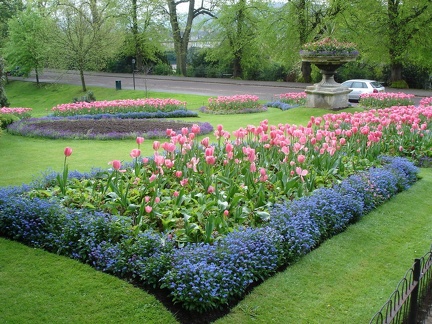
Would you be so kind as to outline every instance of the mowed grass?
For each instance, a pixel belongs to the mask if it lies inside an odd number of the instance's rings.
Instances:
[[[363,218],[345,232],[331,239],[293,265],[269,279],[257,287],[226,316],[216,323],[366,323],[387,299],[416,257],[420,257],[429,250],[432,239],[432,202],[429,192],[432,182],[432,169],[423,169],[421,173],[422,179],[409,190],[398,195]],[[90,267],[72,260],[0,238],[0,323],[175,323],[175,317],[150,295],[118,279],[96,271]],[[63,160],[63,150],[65,146],[72,146],[74,151],[69,160],[70,169],[88,170],[93,166],[107,166],[107,162],[113,159],[130,160],[129,151],[136,146],[134,140],[114,141],[78,141],[35,139],[5,134],[0,138],[0,154],[3,158],[0,185],[14,185],[30,181],[34,176],[50,167],[60,171]],[[277,109],[269,109],[268,113],[237,116],[201,116],[195,120],[209,121],[215,126],[220,123],[229,131],[250,124],[257,125],[262,119],[268,119],[271,124],[285,123],[304,124],[312,114],[310,109],[295,109],[284,112]],[[32,107],[42,116],[46,115],[43,105],[53,106],[54,95],[48,102],[49,95],[38,104],[31,96],[43,96],[43,92],[27,83],[15,82],[7,86],[8,95],[14,107]],[[22,93],[21,104],[16,104],[13,95]],[[144,151],[151,155],[151,141],[147,141]],[[188,109],[198,109],[203,98],[195,98],[195,107]],[[313,113],[316,117],[329,111],[313,109]],[[63,91],[60,96],[69,98],[75,96]],[[102,100],[94,89],[89,89],[96,93],[96,98]],[[170,93],[168,97],[176,98]]]

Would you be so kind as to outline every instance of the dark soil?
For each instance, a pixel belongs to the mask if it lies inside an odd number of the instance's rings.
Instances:
[[[46,121],[38,123],[34,123],[33,127],[40,129],[49,129],[60,132],[68,132],[86,134],[130,133],[145,133],[157,131],[163,132],[167,129],[179,130],[184,127],[190,127],[192,123],[179,122],[170,120],[154,119],[113,119],[86,119],[68,120]]]

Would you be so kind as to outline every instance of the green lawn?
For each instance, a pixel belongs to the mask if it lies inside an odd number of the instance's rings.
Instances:
[[[422,179],[409,190],[398,195],[363,218],[345,232],[334,237],[295,264],[258,286],[226,316],[216,323],[367,323],[374,314],[387,299],[416,257],[420,257],[429,250],[432,239],[432,202],[429,191],[432,185],[432,169],[423,169],[421,173]],[[174,316],[152,296],[118,279],[96,271],[90,267],[72,260],[0,238],[0,323],[176,323]],[[0,185],[15,185],[30,181],[34,176],[50,167],[60,171],[64,157],[63,152],[64,146],[71,146],[74,150],[69,162],[70,169],[88,170],[93,166],[106,166],[111,159],[129,159],[129,151],[136,146],[134,140],[120,141],[77,141],[34,139],[4,134],[0,139],[0,156],[4,158],[0,180]],[[63,89],[57,97],[34,87],[31,83],[15,82],[6,87],[13,107],[33,107],[39,116],[46,115],[46,106],[51,107],[59,97],[68,98],[76,96],[74,86],[52,86]],[[283,123],[301,124],[309,118],[311,111],[307,109],[295,109],[285,112],[271,108],[267,113],[237,117],[215,116],[201,116],[196,120],[209,121],[215,126],[220,123],[230,130],[266,119],[272,124]],[[118,93],[126,96],[125,91],[102,90],[100,95],[95,88],[96,99],[101,99],[104,91]],[[203,98],[191,96],[194,106],[190,109],[198,109]],[[315,116],[329,112],[322,110],[312,110]],[[147,141],[145,152],[150,152],[151,141]]]

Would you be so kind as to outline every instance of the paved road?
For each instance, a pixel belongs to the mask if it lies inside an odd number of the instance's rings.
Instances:
[[[269,100],[273,99],[275,95],[288,92],[302,92],[308,84],[302,83],[271,82],[267,82],[240,80],[235,80],[228,78],[194,78],[174,76],[162,76],[135,74],[135,89],[138,91],[157,91],[161,92],[193,94],[212,96],[244,94],[254,94],[265,100]],[[122,89],[133,89],[133,74],[115,73],[85,72],[85,80],[87,87],[92,86],[109,87],[116,88],[116,81],[121,81],[121,85]],[[81,80],[77,71],[64,71],[46,70],[40,77],[41,82],[50,82],[81,85]],[[13,77],[9,79],[35,82],[35,76],[31,75],[27,78]]]
[[[135,80],[135,89],[138,91],[155,91],[173,93],[195,94],[211,96],[245,94],[253,94],[258,96],[264,100],[273,100],[275,95],[288,92],[302,92],[309,84],[304,83],[286,82],[254,81],[244,80],[235,80],[228,78],[190,78],[175,76],[160,76],[136,74],[134,79],[132,74],[118,73],[85,72],[85,81],[87,86],[116,87],[116,81],[121,81],[121,85],[122,89],[133,89]],[[40,77],[40,82],[59,83],[81,85],[79,73],[75,71],[45,70]],[[387,92],[402,92],[414,94],[416,96],[415,103],[417,104],[421,97],[427,97],[432,96],[432,90],[404,89],[405,90],[386,88]],[[13,77],[10,79],[35,82],[35,76],[31,74],[28,78]]]

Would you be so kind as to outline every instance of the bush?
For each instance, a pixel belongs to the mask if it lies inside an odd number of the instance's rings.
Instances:
[[[170,66],[172,65],[159,63],[155,65],[152,70],[152,73],[156,75],[173,75],[174,73],[172,67]]]
[[[7,127],[8,126],[14,122],[20,120],[20,118],[11,114],[0,114],[0,129],[6,129]]]
[[[404,80],[397,80],[399,81],[395,81],[391,82],[390,87],[392,88],[407,89],[409,88],[408,83]]]
[[[79,98],[74,98],[72,99],[73,103],[82,102],[91,102],[96,101],[96,99],[93,92],[92,91],[88,91],[85,95]]]

